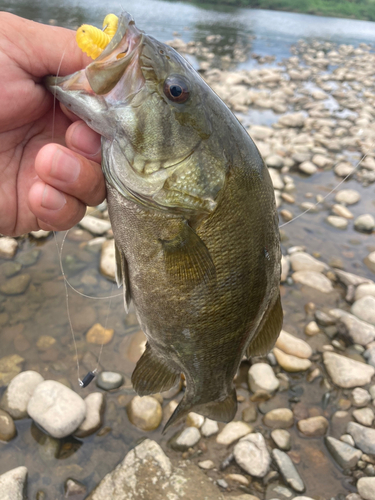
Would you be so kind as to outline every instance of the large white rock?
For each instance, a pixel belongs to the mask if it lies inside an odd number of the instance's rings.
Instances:
[[[0,496],[1,500],[24,500],[26,493],[26,484],[28,471],[26,467],[22,466],[11,470],[1,475],[0,476]]]
[[[363,500],[375,500],[375,477],[364,477],[359,479],[357,484],[358,492]]]
[[[104,397],[103,393],[95,392],[96,393],[91,393],[85,398],[86,410],[86,415],[84,420],[75,432],[75,436],[80,437],[85,437],[93,433],[101,427],[102,421],[102,416],[104,408]]]
[[[264,477],[268,472],[271,460],[263,435],[259,433],[252,433],[243,438],[235,445],[233,453],[237,464],[249,474],[256,477]]]
[[[336,318],[340,319],[340,321],[346,326],[349,335],[354,343],[364,346],[375,340],[375,327],[366,322],[362,321],[355,316],[347,312],[340,309],[333,309],[328,312]]]
[[[300,358],[309,358],[312,354],[312,350],[309,344],[303,340],[298,338],[283,330],[281,330],[280,334],[276,342],[276,347],[280,349],[286,353],[296,356]]]
[[[62,438],[71,434],[78,428],[85,418],[86,412],[86,405],[83,399],[73,391],[64,385],[55,381],[50,380],[42,382],[38,385],[30,399],[27,407],[27,411],[31,418],[51,435],[56,438]]]
[[[44,379],[40,374],[34,371],[24,371],[14,377],[9,384],[8,387],[1,400],[0,407],[6,411],[15,419],[20,419],[27,416],[27,406],[32,395],[35,389]]]
[[[236,441],[242,437],[250,433],[254,429],[244,422],[240,421],[235,421],[227,423],[222,430],[218,435],[216,439],[217,443],[225,445],[228,445]]]
[[[323,352],[323,361],[328,372],[334,383],[340,387],[345,388],[351,388],[368,384],[375,372],[374,367],[368,365],[343,356],[333,352]]]
[[[358,286],[355,293],[355,299],[356,301],[363,297],[367,296],[371,296],[375,297],[375,284],[373,283],[365,283]]]
[[[279,385],[279,381],[275,375],[273,370],[271,366],[266,363],[256,363],[250,367],[248,374],[248,380],[249,386],[252,392],[257,392],[258,390],[262,390],[267,391],[272,393],[278,389]]]
[[[290,255],[290,260],[293,271],[311,271],[322,272],[329,268],[326,264],[316,259],[307,253],[303,252],[297,252]]]
[[[313,271],[298,271],[293,273],[292,277],[295,282],[303,284],[315,289],[324,293],[329,293],[333,291],[332,283],[327,277],[317,272]]]
[[[351,312],[360,319],[375,326],[375,297],[368,295],[370,296],[365,296],[354,302],[351,308]]]
[[[375,429],[369,428],[354,422],[349,422],[347,426],[347,433],[351,435],[354,440],[356,447],[360,449],[364,453],[375,455]]]

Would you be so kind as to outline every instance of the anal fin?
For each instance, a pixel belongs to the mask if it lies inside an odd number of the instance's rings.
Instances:
[[[283,312],[281,304],[281,300],[279,295],[271,310],[268,313],[264,322],[262,322],[255,336],[250,343],[247,349],[247,357],[266,355],[271,349],[275,343],[281,330],[283,322]]]
[[[137,363],[131,379],[133,387],[139,396],[143,396],[160,392],[166,391],[173,387],[178,381],[180,377],[180,372],[173,371],[162,359],[158,357],[154,353],[147,343],[145,351]]]
[[[125,312],[128,313],[129,307],[131,301],[130,290],[129,278],[128,267],[126,259],[123,253],[118,247],[115,242],[115,253],[116,265],[115,274],[116,280],[118,287],[123,286],[123,292],[124,304]]]

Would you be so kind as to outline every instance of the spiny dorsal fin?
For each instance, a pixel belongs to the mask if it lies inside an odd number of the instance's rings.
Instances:
[[[247,357],[265,355],[268,353],[275,343],[281,330],[283,322],[283,312],[281,304],[280,294],[274,305],[267,315],[265,321],[261,323],[260,327],[256,335],[250,343],[247,349]]]
[[[166,270],[173,278],[177,278],[180,281],[197,284],[203,281],[206,282],[215,277],[216,273],[215,267],[209,252],[205,244],[190,226],[184,222],[178,235],[173,240],[161,240],[165,257]]]
[[[160,358],[156,356],[148,344],[146,344],[146,350],[140,358],[132,375],[131,381],[135,390],[139,396],[143,396],[157,393],[169,390],[177,383],[180,377],[180,372],[177,372],[172,369]]]
[[[123,286],[123,292],[124,304],[125,312],[128,313],[129,307],[131,301],[128,268],[127,262],[123,253],[119,249],[115,242],[115,251],[116,265],[115,274],[116,280],[118,287]]]

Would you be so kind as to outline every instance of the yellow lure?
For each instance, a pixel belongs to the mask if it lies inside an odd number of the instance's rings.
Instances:
[[[93,59],[97,58],[108,44],[113,37],[117,29],[118,21],[118,17],[113,14],[108,14],[103,21],[103,30],[102,30],[91,25],[83,25],[78,28],[76,35],[76,40],[80,49]]]

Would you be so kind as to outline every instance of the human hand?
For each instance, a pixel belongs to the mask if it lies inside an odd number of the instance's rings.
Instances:
[[[75,33],[71,30],[39,24],[2,12],[0,16],[0,65],[2,77],[0,81],[0,234],[15,236],[34,230],[65,230],[77,223],[84,216],[86,205],[95,205],[103,201],[105,194],[105,183],[101,168],[100,136],[88,128],[86,124],[57,104],[54,113],[54,98],[42,84],[43,77],[50,74],[67,75],[85,67],[91,60],[81,52],[75,41]]]

